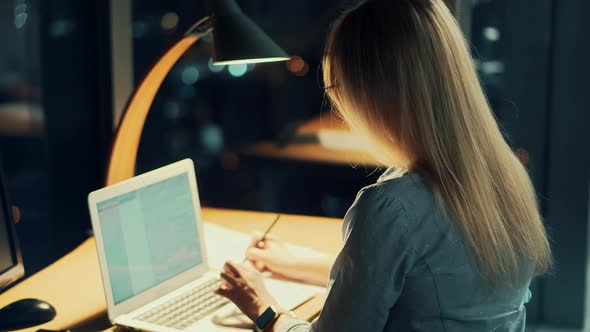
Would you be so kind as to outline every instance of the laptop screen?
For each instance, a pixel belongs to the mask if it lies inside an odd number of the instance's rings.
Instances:
[[[195,219],[196,215],[191,194],[188,172],[167,179],[98,203],[97,207],[114,303],[117,304],[161,283],[203,262]]]

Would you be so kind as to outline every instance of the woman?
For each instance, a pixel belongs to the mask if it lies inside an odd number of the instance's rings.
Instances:
[[[470,331],[524,331],[526,299],[531,278],[547,271],[551,263],[551,253],[529,176],[504,140],[491,112],[479,82],[465,41],[452,15],[441,0],[368,0],[344,14],[335,24],[329,36],[323,66],[327,93],[339,113],[352,129],[370,141],[370,152],[384,164],[391,167],[377,183],[362,190],[344,220],[344,246],[335,261],[307,261],[293,256],[276,240],[268,240],[263,249],[251,247],[246,254],[257,267],[293,278],[316,282],[329,279],[329,294],[319,318],[310,324],[284,314],[271,322],[265,331]],[[234,302],[251,319],[256,320],[274,301],[245,268],[228,263],[221,276],[228,284],[217,292]]]

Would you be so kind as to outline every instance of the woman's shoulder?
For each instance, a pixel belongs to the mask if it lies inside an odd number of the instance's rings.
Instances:
[[[424,233],[427,229],[430,237],[432,232],[437,233],[436,229],[446,231],[445,222],[440,221],[445,218],[436,201],[432,190],[424,178],[415,172],[407,172],[403,174],[391,175],[392,170],[388,170],[376,183],[363,188],[359,193],[345,220],[345,234],[349,233],[355,224],[365,232],[377,233],[394,231],[399,237],[413,238],[417,241],[426,235]]]
[[[380,196],[385,199],[397,202],[403,208],[407,210],[423,210],[436,209],[437,207],[433,191],[426,179],[416,172],[410,171],[402,172],[393,168],[389,168],[381,176],[376,183],[364,188],[360,192],[368,194],[365,196]]]

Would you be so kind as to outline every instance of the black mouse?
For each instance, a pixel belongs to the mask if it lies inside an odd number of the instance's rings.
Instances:
[[[9,331],[22,329],[42,324],[51,321],[56,315],[56,310],[49,304],[43,301],[35,299],[22,299],[0,309],[0,331]]]

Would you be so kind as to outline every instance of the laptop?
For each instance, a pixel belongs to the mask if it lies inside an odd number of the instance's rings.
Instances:
[[[226,299],[212,292],[220,286],[219,273],[211,269],[208,264],[197,186],[193,163],[190,159],[186,159],[91,193],[87,197],[94,232],[106,299],[109,318],[113,324],[148,331],[192,331],[201,330],[211,324],[206,318],[229,303]]]

